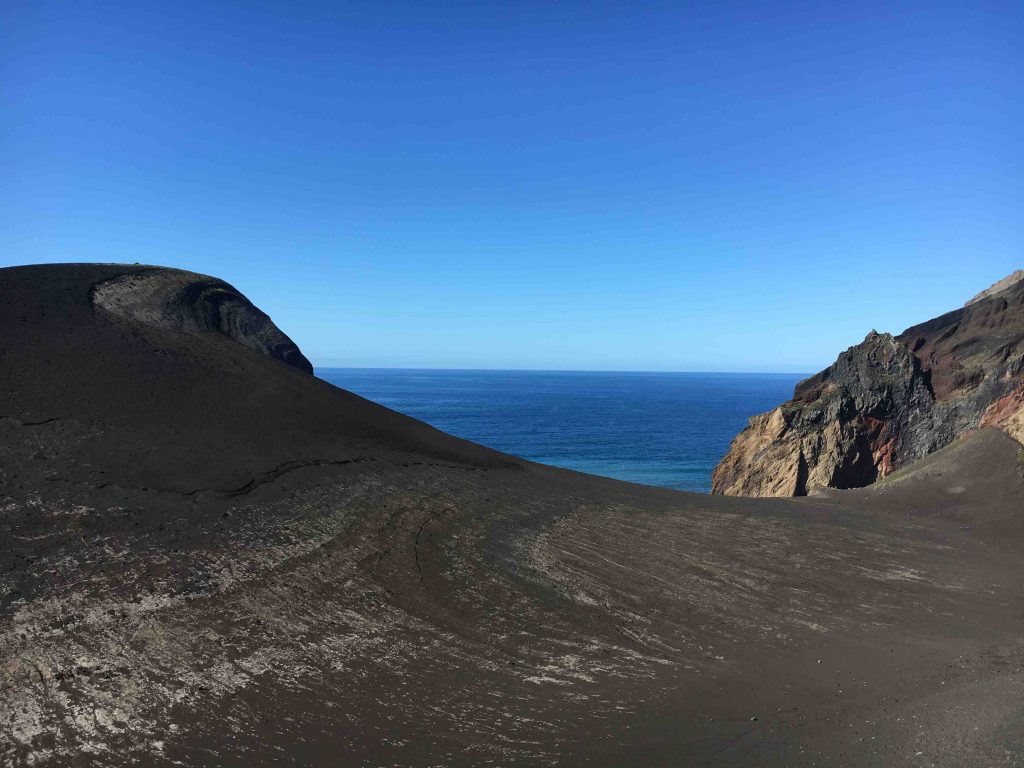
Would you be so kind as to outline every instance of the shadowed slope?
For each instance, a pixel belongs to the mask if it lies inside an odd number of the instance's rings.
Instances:
[[[1024,538],[1015,526],[1019,447],[1000,433],[980,432],[951,455],[937,454],[926,476],[826,498],[749,500],[695,495],[633,485],[530,464],[460,441],[328,385],[221,334],[198,334],[95,311],[89,299],[92,285],[124,275],[124,267],[29,267],[1,272],[4,301],[0,470],[0,760],[9,765],[275,765],[283,760],[312,765],[978,765],[1019,759],[1024,620],[1014,608],[1024,594],[1017,551]],[[985,483],[959,477],[960,465],[992,469]]]

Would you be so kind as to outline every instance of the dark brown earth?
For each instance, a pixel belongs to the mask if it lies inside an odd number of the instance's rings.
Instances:
[[[802,496],[823,488],[856,488],[865,486],[915,462],[975,430],[989,426],[1000,428],[1016,439],[1024,439],[1024,271],[1018,271],[975,296],[963,307],[908,329],[898,336],[872,331],[863,342],[843,352],[832,366],[797,385],[792,399],[772,411],[752,418],[713,473],[714,493],[744,496]]]
[[[137,269],[90,265],[0,269],[0,692],[0,761],[6,765],[258,765],[941,766],[1019,765],[1024,751],[1024,592],[1021,446],[1002,431],[986,428],[867,489],[796,499],[748,499],[697,495],[637,486],[530,464],[453,438],[319,381],[267,346],[257,348],[231,336],[238,323],[164,324],[156,318],[183,315],[177,294],[160,297],[161,312],[114,313],[93,304],[96,287]],[[201,298],[188,316],[213,317]],[[180,286],[181,273],[163,273],[162,283]]]

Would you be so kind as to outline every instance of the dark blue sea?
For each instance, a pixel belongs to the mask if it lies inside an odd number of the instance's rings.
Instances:
[[[316,375],[338,386],[426,422],[441,430],[529,460],[634,482],[700,492],[709,492],[711,471],[750,416],[773,408],[791,397],[794,385],[807,374],[667,373],[354,369],[320,368]]]

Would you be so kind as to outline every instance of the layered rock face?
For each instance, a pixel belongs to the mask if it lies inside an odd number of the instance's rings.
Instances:
[[[793,399],[770,412],[756,416],[736,438],[713,474],[713,493],[754,496],[803,496],[818,488],[848,488],[865,486],[947,445],[961,435],[983,426],[997,426],[1019,441],[1024,437],[1024,272],[1019,271],[979,294],[962,308],[910,328],[898,336],[871,332],[863,342],[843,352],[832,366],[797,385]]]
[[[133,321],[195,334],[218,333],[226,335],[247,347],[309,373],[313,373],[313,367],[292,340],[275,326],[270,317],[260,310],[235,288],[222,280],[182,270],[143,267],[100,283],[93,288],[92,297],[94,305],[113,314]]]

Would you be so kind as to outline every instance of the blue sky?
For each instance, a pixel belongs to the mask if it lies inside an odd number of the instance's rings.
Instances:
[[[657,370],[812,371],[873,329],[896,331],[953,307],[1024,262],[1024,110],[1019,77],[1024,65],[1024,7],[1015,3],[605,3],[601,2],[417,3],[24,3],[14,0],[0,10],[0,81],[4,114],[0,127],[0,262],[121,261],[171,265],[221,276],[251,296],[319,365]]]

